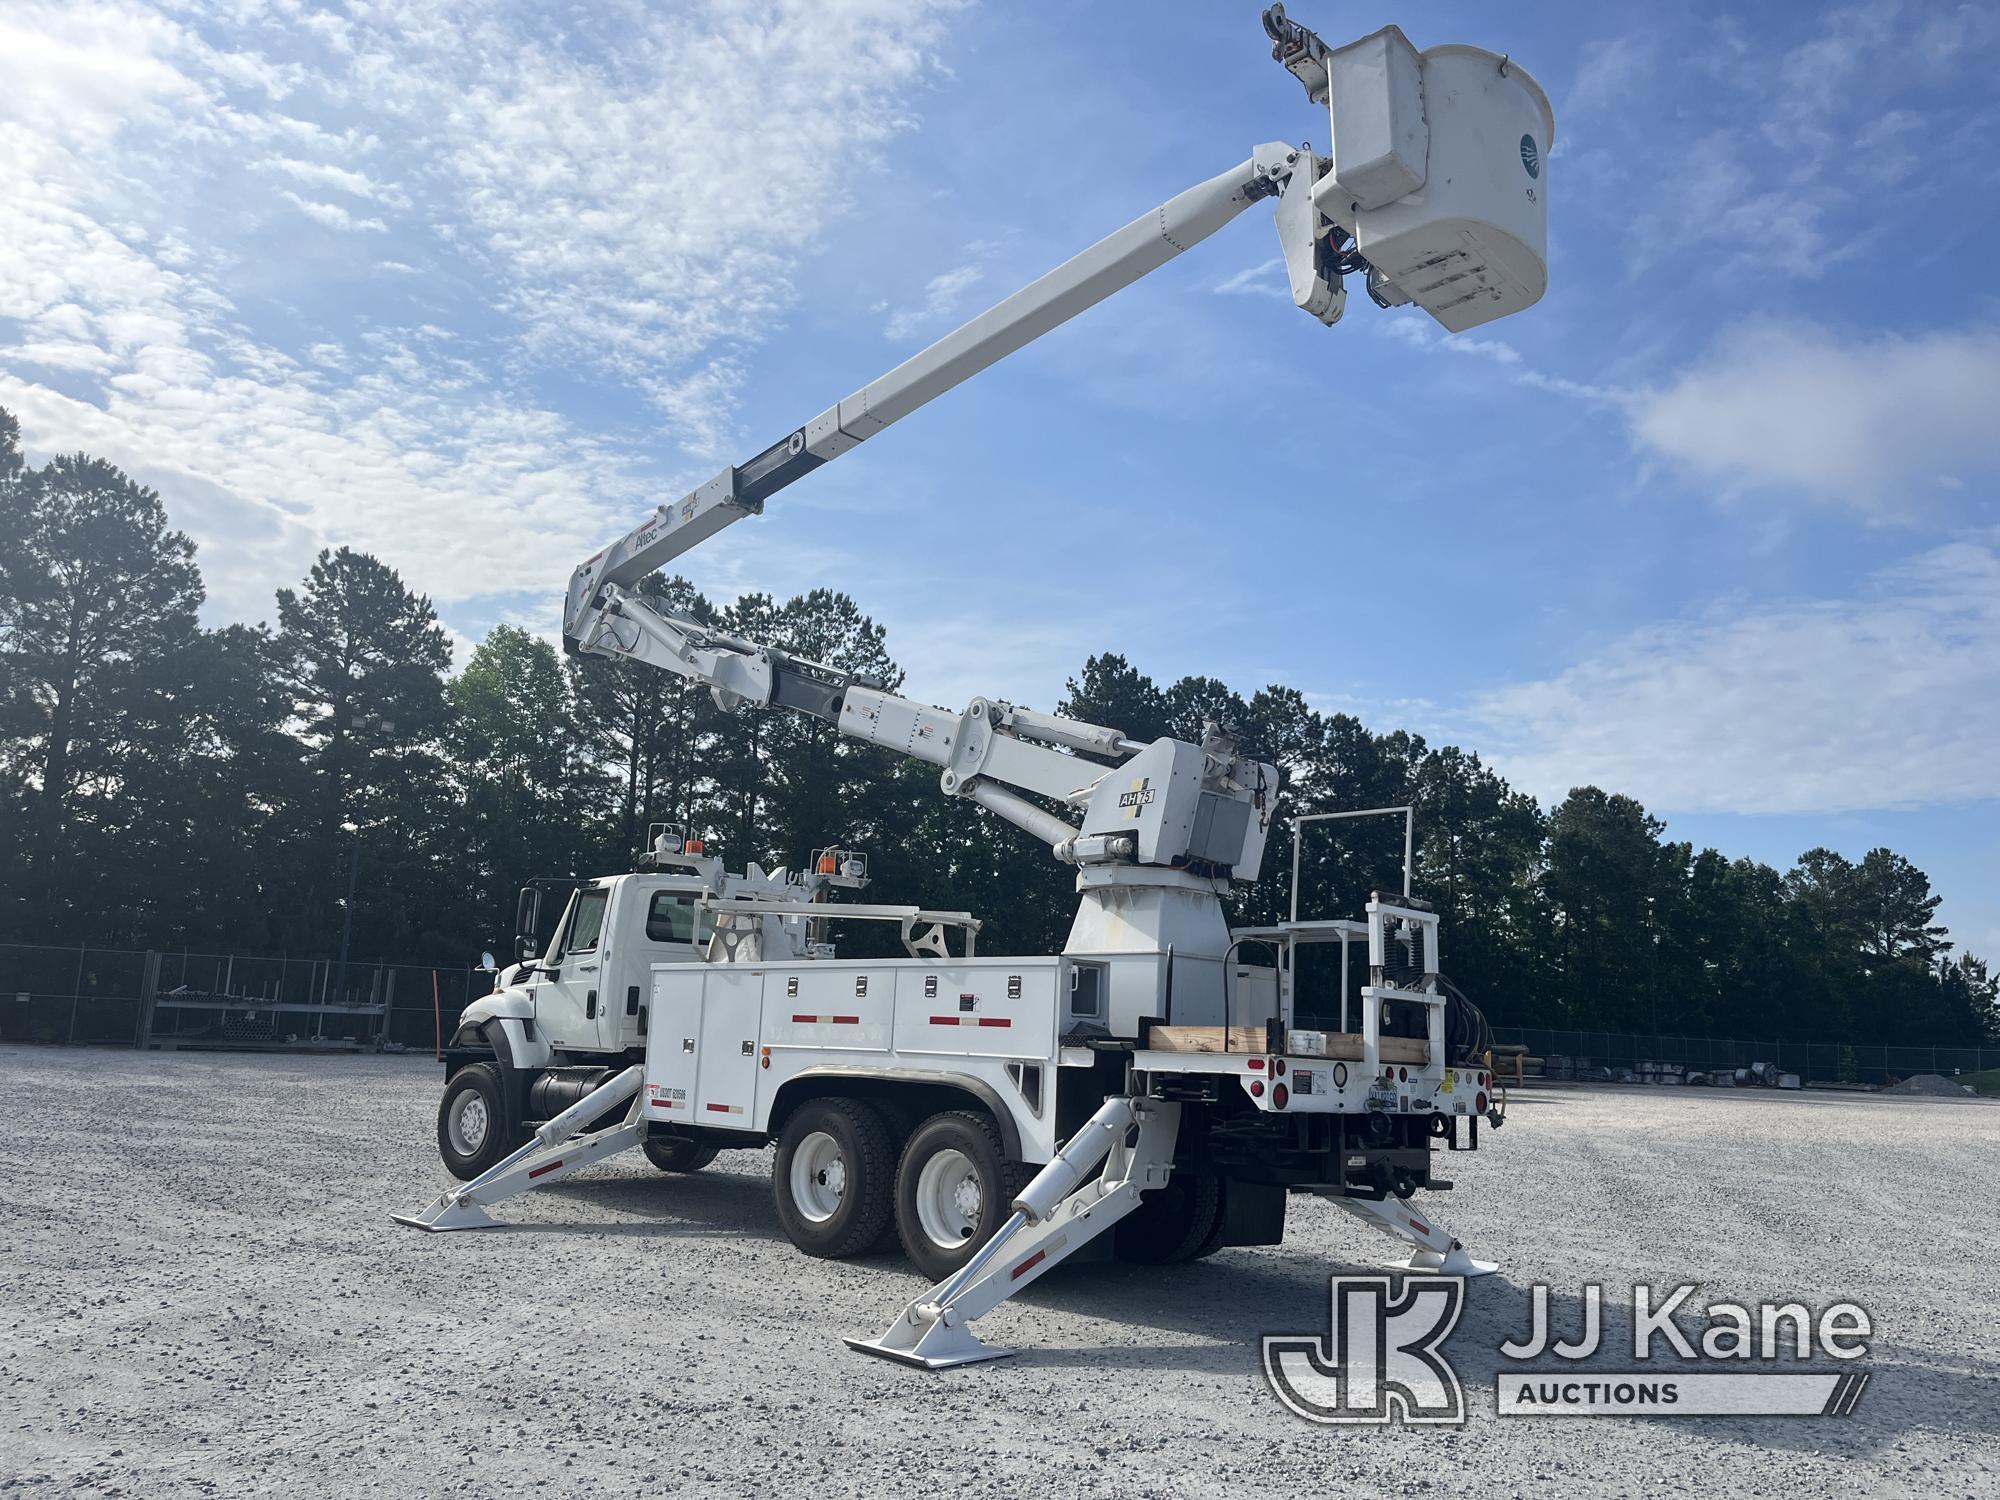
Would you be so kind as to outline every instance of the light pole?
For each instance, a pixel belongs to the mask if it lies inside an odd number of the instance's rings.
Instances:
[[[350,858],[343,912],[343,923],[336,972],[335,995],[343,994],[344,978],[348,960],[352,926],[352,915],[356,891],[360,834],[358,825],[350,823],[344,825],[350,836]]]
[[[360,828],[358,819],[343,821],[342,828],[350,834],[349,861],[340,945],[336,969],[335,994],[342,994],[349,953],[352,930],[352,918],[357,885]],[[349,722],[353,731],[376,730],[385,734],[394,733],[394,722],[379,715],[357,714]]]
[[[1648,916],[1646,926],[1649,949],[1649,997],[1654,1046],[1657,1051],[1659,1040],[1659,1028],[1657,1008],[1658,994],[1657,970],[1659,937],[1657,932],[1655,915],[1656,907],[1656,897],[1649,895],[1645,898]]]

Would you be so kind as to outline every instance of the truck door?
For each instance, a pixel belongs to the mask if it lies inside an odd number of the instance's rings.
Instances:
[[[554,1049],[592,1052],[606,1050],[604,1035],[612,1008],[600,980],[606,933],[605,922],[611,891],[609,882],[581,887],[572,899],[546,966],[554,972],[537,985],[536,1019]]]
[[[759,1067],[758,1047],[762,985],[761,970],[662,964],[651,970],[651,1017],[647,1049],[648,1119],[720,1129],[753,1130]]]
[[[622,882],[607,917],[609,926],[603,940],[599,978],[600,1016],[608,1005],[612,1012],[601,1033],[607,1050],[645,1046],[647,1034],[646,1008],[651,971],[655,965],[671,963],[698,965],[714,923],[712,917],[695,909],[700,887],[656,887],[642,878],[629,878]]]
[[[701,1016],[707,971],[702,965],[662,965],[652,968],[649,1001],[650,1024],[647,1042],[647,1117],[651,1120],[686,1126],[699,1125],[696,1097],[700,1063]]]
[[[699,1122],[713,1127],[752,1129],[759,1062],[757,1053],[760,1029],[763,979],[761,968],[707,967],[699,1034],[700,1063],[696,1091]]]

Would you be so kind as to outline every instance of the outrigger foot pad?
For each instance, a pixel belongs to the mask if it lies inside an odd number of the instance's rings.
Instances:
[[[978,1339],[963,1323],[948,1314],[920,1327],[905,1317],[880,1338],[870,1340],[848,1337],[843,1340],[850,1349],[918,1368],[937,1370],[1009,1357],[1018,1352],[1011,1348],[989,1345]]]
[[[1460,1242],[1435,1223],[1428,1214],[1420,1215],[1401,1199],[1388,1195],[1380,1200],[1341,1196],[1331,1201],[1365,1223],[1414,1247],[1404,1260],[1389,1263],[1390,1267],[1411,1272],[1472,1278],[1494,1273],[1499,1267],[1494,1263],[1476,1260],[1469,1256]]]
[[[1403,1259],[1386,1263],[1389,1268],[1421,1273],[1472,1278],[1495,1273],[1499,1268],[1497,1263],[1477,1260],[1469,1256],[1461,1246],[1455,1246],[1442,1257],[1433,1251],[1416,1251]]]
[[[430,1232],[443,1232],[456,1230],[499,1227],[498,1222],[485,1213],[479,1204],[456,1202],[454,1195],[447,1193],[434,1200],[423,1209],[411,1214],[393,1214],[389,1216],[392,1222]]]

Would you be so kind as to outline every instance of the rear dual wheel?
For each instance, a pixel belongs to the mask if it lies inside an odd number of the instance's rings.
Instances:
[[[833,1098],[810,1101],[792,1114],[781,1131],[772,1177],[778,1220],[788,1239],[806,1254],[821,1258],[845,1258],[866,1252],[880,1239],[891,1215],[896,1160],[889,1132],[879,1112],[861,1100]]]
[[[779,1224],[795,1247],[818,1258],[844,1258],[866,1253],[886,1240],[891,1227],[915,1269],[937,1281],[960,1269],[1011,1215],[1013,1200],[1031,1172],[1009,1158],[992,1117],[976,1111],[947,1111],[931,1116],[910,1132],[898,1158],[895,1148],[899,1135],[876,1106],[858,1099],[828,1098],[802,1105],[782,1127],[772,1177]]]
[[[909,1261],[935,1282],[961,1269],[1011,1216],[1013,1200],[1030,1175],[1026,1168],[1008,1158],[998,1130],[990,1116],[974,1111],[950,1111],[931,1116],[913,1132],[902,1153],[896,1176],[895,1213],[898,1235]]]
[[[1213,1253],[1221,1244],[1224,1216],[1222,1181],[1210,1173],[1177,1169],[1165,1186],[1143,1193],[1139,1206],[1113,1229],[1114,1249],[1120,1259],[1134,1264],[1159,1265],[1179,1263]]]

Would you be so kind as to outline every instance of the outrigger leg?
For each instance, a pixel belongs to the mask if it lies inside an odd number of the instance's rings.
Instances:
[[[498,1226],[484,1211],[485,1207],[522,1192],[546,1186],[604,1158],[642,1142],[647,1129],[640,1098],[645,1069],[635,1064],[538,1127],[529,1141],[481,1175],[445,1193],[415,1214],[391,1214],[394,1222],[433,1232]],[[628,1099],[633,1101],[620,1125],[582,1135],[585,1126]]]
[[[1378,1200],[1342,1196],[1330,1201],[1371,1226],[1415,1246],[1405,1259],[1389,1263],[1393,1269],[1461,1277],[1477,1277],[1496,1272],[1498,1264],[1475,1260],[1468,1255],[1460,1242],[1426,1216],[1416,1213],[1404,1200],[1391,1196]]]
[[[1171,1176],[1181,1105],[1140,1097],[1111,1098],[1015,1198],[1012,1216],[963,1268],[911,1302],[879,1339],[845,1339],[850,1348],[931,1370],[1009,1356],[1014,1350],[985,1345],[967,1327],[1136,1209],[1143,1191],[1165,1185]],[[1098,1178],[1085,1180],[1100,1160],[1106,1163]]]

